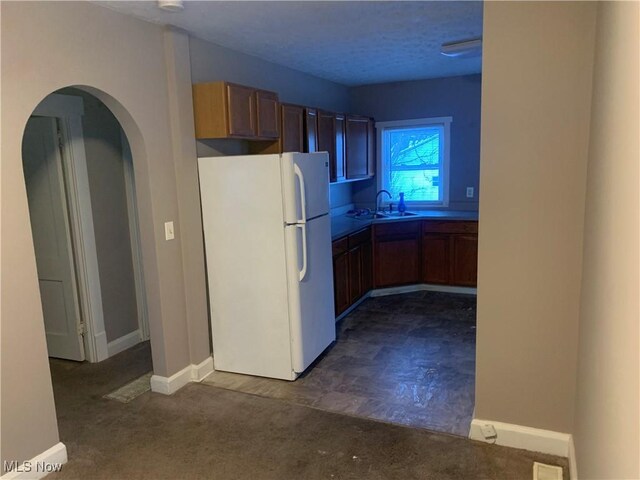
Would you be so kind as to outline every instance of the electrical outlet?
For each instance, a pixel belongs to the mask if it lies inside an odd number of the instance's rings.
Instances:
[[[167,241],[172,240],[175,238],[173,221],[168,221],[170,222],[165,222],[164,226],[165,228],[165,238]]]
[[[492,439],[497,437],[497,433],[494,426],[490,424],[485,424],[480,427],[483,435],[485,439]]]
[[[469,198],[473,198],[474,196],[474,187],[467,187],[466,190],[466,197]]]

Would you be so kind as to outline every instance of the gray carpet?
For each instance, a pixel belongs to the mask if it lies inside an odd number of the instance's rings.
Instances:
[[[198,384],[190,384],[170,397],[147,392],[126,404],[104,399],[104,395],[149,371],[150,359],[148,344],[142,344],[99,364],[82,364],[53,360],[51,364],[61,440],[68,446],[69,461],[60,473],[52,474],[49,479],[353,479],[531,479],[533,460],[562,465],[568,480],[566,461],[553,457],[473,442],[463,438],[348,416],[275,400]]]

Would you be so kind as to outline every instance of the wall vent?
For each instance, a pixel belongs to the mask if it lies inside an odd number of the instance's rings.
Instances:
[[[563,471],[562,467],[545,464],[534,462],[533,467],[533,480],[563,480]]]

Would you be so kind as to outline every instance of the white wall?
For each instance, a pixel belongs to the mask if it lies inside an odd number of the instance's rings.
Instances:
[[[601,2],[599,6],[589,151],[579,335],[578,366],[574,438],[580,479],[640,479],[639,455],[640,451],[639,345],[640,293],[639,273],[640,267],[639,205],[640,121],[639,28],[640,10],[638,2]]]

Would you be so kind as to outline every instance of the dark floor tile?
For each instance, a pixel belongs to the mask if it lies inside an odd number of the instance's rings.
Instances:
[[[207,384],[338,412],[365,416],[383,421],[430,429],[467,436],[474,405],[475,344],[475,297],[434,292],[414,292],[408,294],[369,298],[337,325],[337,341],[296,382],[290,382],[217,372],[206,379]]]

